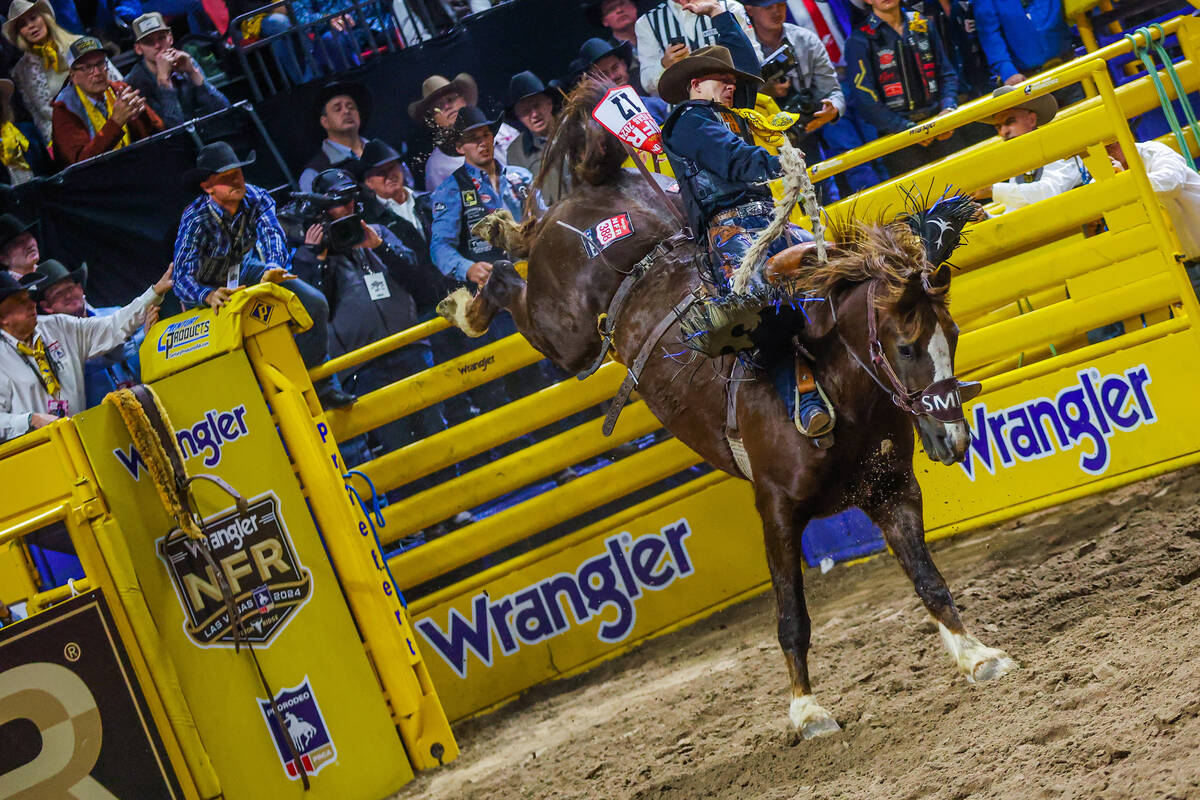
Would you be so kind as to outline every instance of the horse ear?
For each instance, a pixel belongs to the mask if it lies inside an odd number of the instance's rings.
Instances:
[[[942,263],[939,267],[929,273],[927,279],[928,287],[934,290],[943,291],[948,290],[951,280],[951,269],[948,263]]]

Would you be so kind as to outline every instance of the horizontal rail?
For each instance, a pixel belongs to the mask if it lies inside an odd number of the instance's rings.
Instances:
[[[26,609],[29,615],[37,613],[77,595],[90,591],[92,587],[90,580],[85,578],[69,580],[67,584],[34,595],[27,600]]]
[[[319,366],[309,370],[309,377],[314,382],[342,371],[356,367],[388,353],[424,339],[450,327],[450,323],[441,318],[436,318],[383,338],[363,347],[332,359]]]
[[[489,412],[382,455],[356,468],[370,478],[379,491],[388,491],[452,465],[608,399],[616,392],[626,373],[624,366],[610,361],[585,381],[569,379],[521,398]],[[364,492],[367,486],[363,483],[357,489]]]
[[[463,527],[424,545],[389,559],[388,564],[397,585],[402,589],[409,589],[523,540],[532,535],[624,496],[634,490],[670,476],[700,462],[700,457],[676,439],[670,439],[535,497],[525,502]]]
[[[359,397],[352,407],[327,411],[326,415],[335,439],[341,442],[485,383],[540,361],[545,357],[536,350],[519,334],[514,334]]]
[[[597,418],[499,459],[388,506],[384,512],[385,523],[383,541],[390,542],[450,517],[463,510],[475,507],[612,449],[616,445],[659,429],[662,425],[642,401],[625,408],[611,437],[605,437],[601,431],[603,419]]]
[[[71,507],[64,502],[10,527],[0,531],[0,546],[4,546],[10,542],[33,533],[50,524],[67,518]]]

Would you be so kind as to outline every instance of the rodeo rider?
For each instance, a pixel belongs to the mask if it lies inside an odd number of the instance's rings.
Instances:
[[[751,244],[755,234],[768,226],[775,208],[767,182],[781,175],[779,159],[753,143],[747,120],[730,109],[754,107],[756,91],[761,84],[758,56],[735,18],[716,0],[693,0],[683,5],[686,10],[709,17],[717,32],[717,44],[699,49],[666,69],[657,85],[662,99],[677,106],[664,124],[664,144],[684,199],[690,225],[697,231],[707,231],[713,281],[720,291],[728,291],[730,276]],[[817,390],[802,393],[792,410],[797,429],[806,436],[821,436],[831,427],[831,417]],[[795,385],[789,363],[769,371],[787,406],[791,404]],[[767,254],[771,256],[800,241],[811,241],[811,236],[793,225],[787,234],[771,244]]]

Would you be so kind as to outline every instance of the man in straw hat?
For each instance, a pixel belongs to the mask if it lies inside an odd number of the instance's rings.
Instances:
[[[70,45],[68,59],[70,78],[54,101],[52,114],[54,149],[56,158],[64,164],[72,164],[128,145],[163,130],[163,123],[138,91],[126,83],[111,80],[108,74],[108,54],[99,41],[91,37],[82,37]]]
[[[56,259],[48,259],[39,264],[34,274],[42,278],[41,284],[32,289],[31,294],[41,315],[62,314],[80,318],[104,317],[119,313],[120,307],[94,308],[87,300],[85,290],[88,277],[88,269],[85,263],[72,271]],[[144,337],[144,330],[158,320],[158,306],[151,306],[141,329],[121,345],[86,362],[84,372],[86,408],[97,406],[109,392],[141,382],[138,350]]]
[[[84,363],[123,344],[144,324],[149,309],[161,303],[162,298],[173,286],[169,267],[159,281],[113,315],[82,318],[65,314],[38,315],[32,293],[45,279],[34,272],[17,280],[8,271],[0,271],[0,441],[5,441],[84,410],[86,406]]]
[[[707,236],[712,279],[719,290],[729,290],[731,277],[750,248],[755,236],[770,225],[775,207],[768,182],[782,174],[779,159],[754,143],[746,119],[734,110],[754,107],[756,90],[762,83],[757,55],[736,19],[715,0],[692,0],[684,5],[690,12],[710,16],[719,43],[698,50],[665,69],[658,83],[661,98],[676,106],[663,127],[664,147],[679,183],[691,227]],[[754,347],[745,336],[734,339],[733,331],[755,329],[762,306],[727,297],[692,306],[693,329],[706,331],[713,355]],[[780,358],[778,368],[767,366],[800,432],[813,437],[827,433],[832,420],[817,390],[804,391],[795,402],[795,380],[790,358]],[[770,257],[792,244],[812,240],[806,232],[793,226],[766,249]]]
[[[974,193],[975,199],[984,200],[990,198],[1011,211],[1062,193],[1091,180],[1080,158],[1074,156],[1055,161],[1003,182],[984,187]],[[1032,132],[1053,120],[1058,108],[1057,102],[1051,93],[1036,97],[1026,97],[1021,104],[995,114],[990,121],[1001,138],[1007,141]],[[1001,97],[1016,90],[1011,86],[1002,86],[993,91],[993,97]]]
[[[415,121],[433,131],[434,147],[425,165],[425,190],[433,192],[457,169],[463,165],[463,157],[457,153],[453,144],[449,141],[453,135],[453,126],[458,114],[463,108],[476,106],[478,99],[478,88],[472,76],[461,72],[452,81],[436,73],[422,82],[421,97],[408,106],[409,115]],[[507,148],[520,135],[513,127],[502,123],[497,130],[494,143],[496,156],[502,165],[507,163]]]
[[[296,343],[306,366],[314,367],[327,360],[329,307],[323,293],[288,272],[290,257],[283,230],[275,214],[275,203],[267,191],[246,182],[241,168],[255,162],[253,151],[242,161],[227,142],[214,142],[201,148],[194,168],[185,174],[185,181],[198,189],[200,196],[184,209],[175,243],[176,293],[185,309],[207,306],[219,312],[238,287],[265,281],[280,284],[295,294],[313,321],[311,328],[296,335]],[[322,405],[328,408],[350,405],[356,398],[340,390],[335,380],[326,379],[314,385]]]

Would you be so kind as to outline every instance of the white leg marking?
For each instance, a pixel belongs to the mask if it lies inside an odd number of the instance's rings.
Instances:
[[[486,329],[479,330],[471,326],[466,317],[466,310],[469,303],[473,300],[474,296],[470,290],[464,287],[460,287],[439,302],[436,309],[438,314],[457,327],[470,337],[475,338],[482,336],[486,333]]]
[[[937,323],[928,344],[928,352],[934,366],[934,382],[954,377],[953,362],[948,340],[940,323]],[[965,448],[968,431],[967,425],[963,422],[941,423],[945,429],[947,441],[954,452],[958,452],[960,448]]]
[[[1020,666],[1006,653],[1002,650],[985,646],[975,637],[968,633],[954,634],[939,621],[938,629],[945,647],[968,682],[973,683],[997,679]]]
[[[811,695],[793,696],[789,710],[789,718],[794,728],[806,740],[819,736],[841,731],[840,726],[831,714],[817,703]]]

